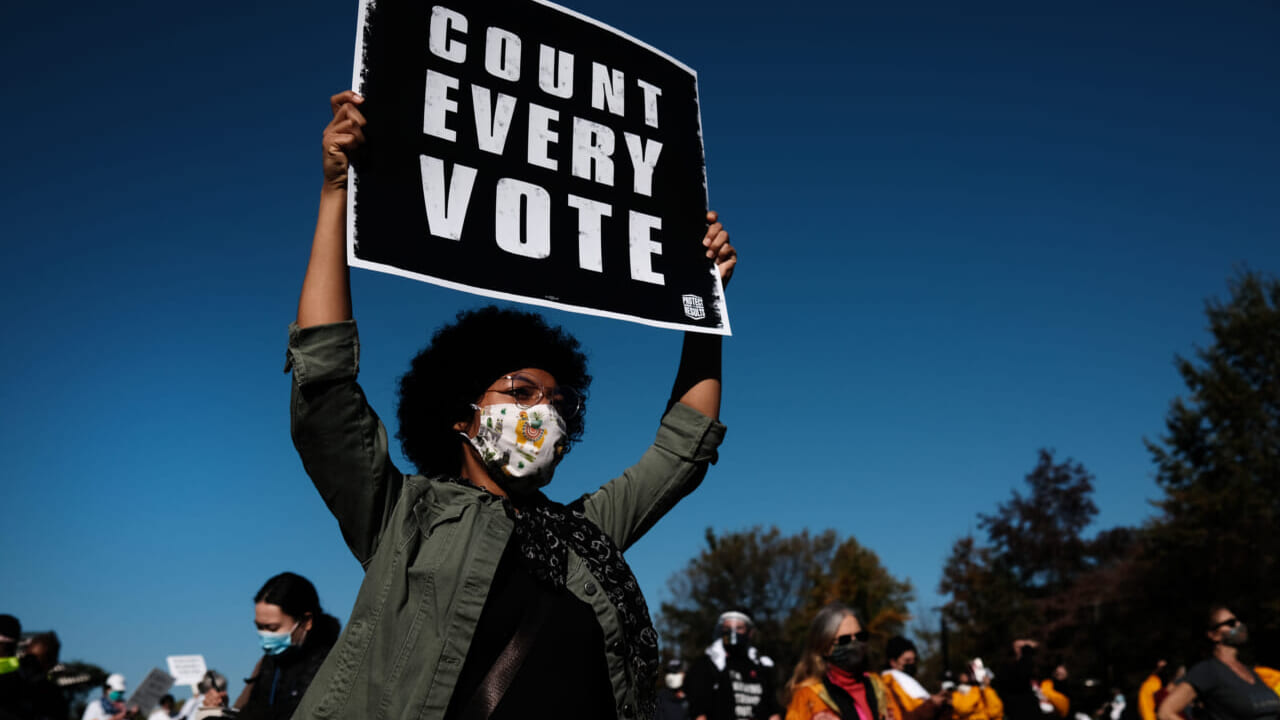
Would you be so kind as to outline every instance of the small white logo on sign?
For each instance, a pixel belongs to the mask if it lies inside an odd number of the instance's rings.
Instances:
[[[706,318],[705,310],[702,298],[696,295],[690,294],[686,294],[682,296],[684,308],[684,312],[687,317],[694,320],[701,320]]]

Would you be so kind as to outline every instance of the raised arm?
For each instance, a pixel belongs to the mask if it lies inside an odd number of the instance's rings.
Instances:
[[[325,129],[322,138],[324,181],[322,186],[317,223],[309,262],[303,284],[297,314],[297,325],[301,328],[351,319],[352,311],[345,243],[345,234],[349,157],[364,141],[363,128],[365,119],[358,109],[364,98],[349,90],[330,97],[333,119]]]
[[[726,429],[718,420],[721,394],[721,337],[699,333],[686,333],[680,362],[667,410],[653,444],[636,463],[590,497],[587,504],[588,516],[625,551],[682,498],[698,486],[705,475],[708,465],[716,461],[718,448]],[[707,214],[709,226],[703,240],[709,258],[714,258],[723,282],[727,283],[737,262],[736,250],[729,243],[729,237],[713,211]]]
[[[291,328],[287,362],[294,379],[291,406],[291,434],[306,471],[337,520],[352,553],[364,565],[371,559],[402,489],[403,477],[390,460],[386,429],[368,404],[356,380],[359,362],[358,336],[352,316],[344,237],[345,233],[348,156],[362,144],[364,119],[357,107],[363,100],[349,90],[330,98],[334,116],[322,135],[324,178],[318,219],[295,326]]]
[[[678,401],[713,419],[718,419],[722,389],[721,376],[721,336],[690,332],[685,334],[680,362],[668,407]],[[737,262],[737,253],[729,241],[729,236],[715,212],[707,212],[709,226],[703,241],[708,258],[714,259],[721,275],[722,285],[727,286]]]

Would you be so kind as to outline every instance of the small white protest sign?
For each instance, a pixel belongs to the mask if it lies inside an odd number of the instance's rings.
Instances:
[[[173,678],[173,683],[177,685],[194,685],[200,682],[207,671],[207,666],[203,655],[173,655],[166,658],[170,674]]]

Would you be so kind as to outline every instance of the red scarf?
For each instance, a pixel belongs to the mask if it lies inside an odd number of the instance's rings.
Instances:
[[[827,679],[850,695],[854,702],[860,720],[873,720],[871,710],[866,698],[866,685],[855,675],[832,665],[828,665],[827,674]]]

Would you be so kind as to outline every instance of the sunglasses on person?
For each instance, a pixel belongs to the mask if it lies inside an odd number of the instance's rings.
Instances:
[[[856,633],[837,636],[835,640],[835,644],[837,646],[850,644],[855,641],[862,642],[866,642],[869,638],[869,632],[864,630]]]
[[[1209,630],[1212,632],[1224,627],[1234,629],[1240,622],[1237,618],[1233,617],[1212,625]]]

